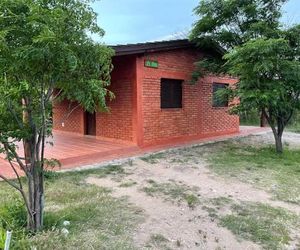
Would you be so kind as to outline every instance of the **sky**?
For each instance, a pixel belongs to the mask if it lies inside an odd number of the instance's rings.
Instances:
[[[105,30],[106,34],[100,41],[110,45],[143,42],[152,41],[167,40],[173,37],[182,38],[188,33],[196,19],[193,14],[193,10],[198,4],[200,0],[101,0],[95,2],[93,5],[94,10],[98,13],[98,22],[101,28]],[[290,0],[284,7],[283,22],[290,26],[293,23],[300,23],[300,0]],[[99,41],[96,37],[95,39]]]

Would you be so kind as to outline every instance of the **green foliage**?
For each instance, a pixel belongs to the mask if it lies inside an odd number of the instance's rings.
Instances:
[[[195,9],[195,14],[200,18],[195,24],[191,34],[191,39],[199,42],[200,45],[209,43],[213,43],[217,44],[227,51],[250,40],[262,36],[273,37],[277,35],[278,31],[277,29],[280,25],[279,20],[281,16],[281,7],[288,0],[247,0],[243,1],[235,0],[203,0]]]
[[[258,126],[260,123],[260,115],[258,111],[254,109],[250,109],[252,110],[247,110],[239,112],[240,118],[240,124],[246,126]]]
[[[60,174],[56,172],[51,170],[46,170],[45,169],[44,174],[45,179],[50,180],[52,180],[56,179],[59,175]]]
[[[27,202],[31,210],[39,206],[38,211],[42,211],[43,181],[43,170],[47,167],[52,167],[58,163],[55,159],[45,160],[44,155],[45,137],[51,135],[52,129],[51,115],[53,102],[64,100],[70,101],[70,113],[75,108],[81,106],[89,112],[100,111],[108,111],[106,101],[114,97],[113,93],[108,90],[110,83],[110,75],[112,68],[111,59],[114,51],[103,44],[92,41],[91,35],[104,36],[104,31],[97,25],[97,16],[91,7],[92,0],[1,0],[0,5],[0,153],[6,153],[8,161],[17,161],[23,171],[29,176],[28,180],[39,184],[34,186],[35,191],[29,188],[29,192],[35,192],[42,195],[31,194],[37,199],[33,201],[27,197]],[[16,143],[21,141],[25,144],[24,151],[30,166],[21,163],[16,150]],[[32,220],[32,230],[36,230],[42,226],[37,225]],[[23,187],[15,185],[11,182],[7,182],[22,191]],[[42,217],[41,213],[32,218]],[[36,211],[28,211],[28,213],[35,213]],[[35,220],[39,225],[40,220]]]
[[[228,73],[237,77],[241,80],[236,87],[228,91],[232,98],[240,99],[240,105],[235,105],[231,110],[234,114],[253,109],[263,113],[273,131],[276,143],[277,152],[282,152],[281,138],[284,129],[291,119],[295,111],[300,108],[299,98],[300,94],[300,75],[299,71],[300,41],[300,26],[298,25],[286,30],[282,29],[280,22],[281,9],[286,0],[247,0],[243,1],[233,0],[205,0],[200,2],[199,6],[195,9],[195,13],[201,18],[196,22],[190,38],[197,42],[200,46],[204,43],[216,44],[228,53],[223,57],[224,61],[203,60],[197,64],[199,69],[193,74],[194,81],[208,72],[217,73]]]
[[[281,9],[282,5],[289,0],[246,0],[242,1],[236,0],[202,0],[194,10],[195,15],[199,17],[194,26],[189,38],[198,44],[202,48],[211,47],[216,48],[222,54],[230,51],[237,46],[239,46],[248,41],[260,37],[278,37],[281,32],[279,29],[280,25]],[[218,55],[214,55],[196,63],[197,68],[193,75],[193,82],[197,82],[198,79],[208,73],[214,73],[219,74],[228,72],[228,67],[223,63],[227,62]]]
[[[6,231],[13,231],[11,244],[13,248],[14,247],[17,240],[22,239],[27,237],[28,233],[25,229],[27,217],[23,202],[19,197],[15,196],[11,196],[12,200],[9,200],[1,201],[0,206],[0,249],[4,248],[1,248],[2,244],[4,246],[6,235]]]
[[[0,122],[1,131],[6,132],[20,140],[31,130],[20,129],[22,111],[21,100],[30,96],[31,101],[27,109],[33,113],[33,122],[38,128],[41,124],[41,93],[48,90],[50,95],[54,89],[61,89],[60,100],[65,98],[72,101],[76,101],[88,111],[103,110],[107,109],[105,99],[107,95],[114,96],[106,88],[110,82],[111,62],[112,50],[101,44],[96,43],[88,36],[88,32],[101,36],[105,33],[96,23],[96,14],[89,6],[89,1],[74,0],[70,1],[57,0],[53,1],[3,0],[0,4],[0,25],[2,46],[0,52],[0,91],[1,95],[0,110],[1,117]],[[45,107],[46,117],[49,118],[51,111],[50,98],[48,98]]]
[[[275,138],[281,137],[284,129],[291,119],[295,111],[300,109],[300,62],[297,57],[300,55],[295,54],[295,48],[290,45],[290,42],[282,38],[278,39],[262,39],[251,40],[242,46],[235,49],[225,56],[225,58],[230,69],[230,73],[239,77],[239,82],[237,88],[231,90],[231,98],[239,98],[241,102],[234,111],[247,110],[251,109],[262,110],[274,132]]]
[[[293,58],[293,48],[290,47],[288,41],[281,39],[256,39],[258,40],[248,42],[225,56],[228,61],[227,63],[230,68],[230,74],[238,75],[240,80],[236,91],[236,95],[241,98],[241,106],[247,109],[251,106],[260,109],[266,108],[270,107],[274,112],[281,112],[300,107],[299,99],[300,85],[300,62]]]
[[[26,226],[26,211],[22,200],[16,197],[15,198],[14,203],[7,203],[1,204],[0,209],[0,225],[6,230],[12,230],[20,228]]]

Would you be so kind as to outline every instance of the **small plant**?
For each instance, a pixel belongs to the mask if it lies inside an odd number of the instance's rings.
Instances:
[[[127,162],[127,163],[131,168],[134,164],[134,163],[132,159],[129,159]]]
[[[218,197],[210,199],[210,203],[215,206],[220,207],[222,207],[226,205],[231,203],[232,201],[231,199],[226,197],[221,196],[219,197]]]
[[[198,197],[193,194],[188,194],[186,195],[185,195],[184,199],[185,199],[189,207],[193,208],[194,207],[199,203],[199,201]]]
[[[137,182],[130,180],[132,181],[125,182],[120,184],[119,187],[125,187],[125,188],[133,186],[137,184]]]
[[[148,243],[146,246],[147,248],[162,249],[170,249],[167,246],[167,244],[169,241],[166,237],[161,234],[152,234]]]
[[[52,170],[45,170],[44,173],[44,178],[47,180],[53,180],[58,177],[59,173],[56,172]]]
[[[155,154],[151,154],[147,156],[141,157],[140,159],[146,162],[151,164],[155,164],[159,162],[159,160],[165,158],[165,154],[163,153],[157,153]]]
[[[216,218],[218,217],[217,210],[214,208],[206,206],[202,206],[202,209],[207,211],[208,212],[208,216],[211,218]]]

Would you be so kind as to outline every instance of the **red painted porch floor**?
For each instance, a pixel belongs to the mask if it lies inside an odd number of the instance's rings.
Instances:
[[[54,132],[53,138],[47,140],[54,143],[54,147],[47,143],[45,152],[46,158],[50,159],[51,158],[58,159],[62,165],[60,169],[69,169],[92,164],[101,163],[112,160],[135,156],[175,147],[207,142],[232,138],[236,137],[249,135],[255,133],[263,132],[269,130],[268,128],[250,127],[241,127],[240,132],[238,133],[227,135],[210,137],[191,141],[182,141],[177,143],[167,144],[143,148],[142,149],[134,145],[116,142],[106,141],[90,137],[75,135],[59,132]],[[2,157],[0,160],[0,174],[8,178],[14,178],[15,176],[7,161]],[[20,146],[20,153],[22,156],[22,151]]]

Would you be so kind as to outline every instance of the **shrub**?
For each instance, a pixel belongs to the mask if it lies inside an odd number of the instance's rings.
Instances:
[[[26,226],[26,218],[27,220],[26,214],[26,210],[25,210],[23,201],[21,199],[17,198],[12,202],[10,202],[0,205],[0,225],[2,225],[3,229],[8,230],[14,230],[18,229],[23,228]]]

